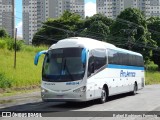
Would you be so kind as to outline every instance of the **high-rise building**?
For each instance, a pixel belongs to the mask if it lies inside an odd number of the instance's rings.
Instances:
[[[37,31],[42,25],[42,22],[46,21],[49,18],[56,18],[60,17],[63,13],[63,12],[67,10],[68,11],[79,14],[83,19],[84,17],[84,0],[23,0],[23,38],[26,42],[26,44],[32,44],[32,40],[34,35]]]
[[[14,37],[14,28],[15,24],[14,15],[14,0],[0,0],[0,29],[5,29],[10,36],[13,37]]]
[[[96,0],[97,6],[97,13],[99,13],[103,14],[108,17],[114,19],[120,14],[120,12],[127,8],[135,8],[139,9],[145,14],[146,18],[148,18],[152,16],[160,16],[160,0]]]
[[[147,9],[149,15],[150,13],[150,16],[155,16],[160,17],[160,0],[150,0],[148,3],[150,2],[150,5]]]

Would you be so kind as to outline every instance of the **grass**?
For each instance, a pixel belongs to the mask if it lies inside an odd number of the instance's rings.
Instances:
[[[17,60],[16,69],[13,68],[14,64],[14,51],[10,51],[6,49],[0,49],[0,78],[1,82],[0,83],[3,83],[0,87],[4,89],[8,88],[8,87],[13,89],[24,88],[31,88],[34,86],[39,86],[41,78],[41,69],[42,65],[43,57],[40,58],[39,64],[40,65],[36,66],[33,64],[34,58],[35,55],[38,50],[37,49],[32,51],[23,51],[17,52]],[[47,48],[42,48],[45,49]]]
[[[147,71],[145,75],[146,79],[146,85],[155,84],[160,84],[160,72],[156,71],[152,72],[154,71],[150,72],[152,71]]]
[[[160,71],[158,71],[158,65],[157,65],[152,62],[150,64],[146,66],[146,73],[145,71],[146,83],[147,85],[150,84],[148,85],[153,84],[160,84]]]
[[[11,95],[15,93],[20,93],[24,91],[25,92],[29,90],[37,89],[40,85],[41,77],[42,64],[44,56],[41,57],[39,62],[38,66],[33,65],[35,53],[36,54],[39,51],[49,49],[45,46],[41,46],[37,47],[24,45],[23,42],[24,41],[17,41],[17,56],[16,69],[14,69],[14,43],[13,39],[9,38],[0,38],[0,96],[3,95],[3,96],[7,95]]]

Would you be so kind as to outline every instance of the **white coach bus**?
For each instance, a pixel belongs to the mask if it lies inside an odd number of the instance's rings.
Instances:
[[[48,50],[42,51],[36,54],[34,62],[35,66],[38,64],[38,60],[41,54],[45,54],[42,71],[41,95],[43,101],[71,101],[69,102],[76,101],[87,101],[97,99],[102,103],[106,102],[108,97],[114,95],[129,92],[136,94],[136,91],[143,88],[145,84],[143,56],[141,54],[127,50],[119,48],[111,44],[92,39],[88,38],[78,37],[74,37],[72,38],[68,38],[61,40],[55,44],[51,46]]]

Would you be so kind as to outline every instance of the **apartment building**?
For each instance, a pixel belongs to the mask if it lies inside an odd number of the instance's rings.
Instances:
[[[42,22],[46,21],[49,18],[56,18],[60,17],[63,13],[63,12],[67,10],[71,12],[79,14],[83,19],[84,17],[84,0],[23,0],[23,38],[26,42],[26,44],[32,44],[32,40],[34,35],[37,31],[42,25]]]
[[[14,37],[14,28],[15,24],[14,15],[14,0],[0,0],[0,29],[5,29],[10,36],[13,37]]]
[[[150,16],[155,16],[160,17],[160,0],[150,0],[148,3],[150,2],[150,7],[147,8],[148,14],[150,14]]]
[[[132,8],[136,8],[141,10],[146,16],[148,18],[152,16],[160,16],[160,0],[96,0],[97,6],[97,13],[99,13],[103,14],[108,17],[114,19],[120,14],[120,12],[127,8],[131,7]]]

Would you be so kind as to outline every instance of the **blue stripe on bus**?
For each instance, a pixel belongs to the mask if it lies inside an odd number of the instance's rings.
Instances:
[[[132,66],[118,65],[114,64],[108,64],[107,68],[111,68],[120,69],[126,69],[139,70],[144,70],[144,67],[140,67]]]

